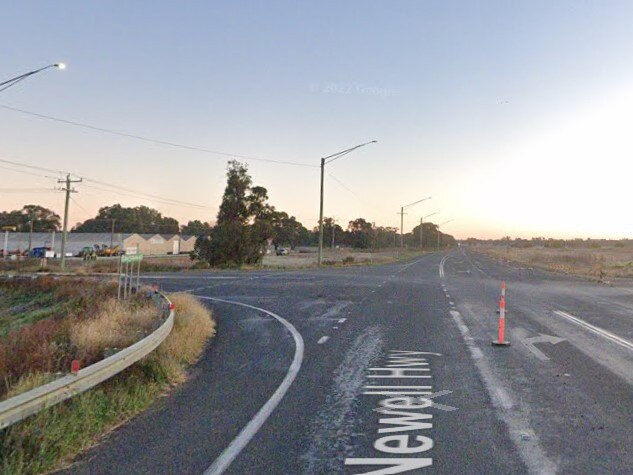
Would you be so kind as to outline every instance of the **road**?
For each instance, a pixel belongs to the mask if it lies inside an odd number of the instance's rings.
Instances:
[[[190,374],[190,379],[142,415],[112,433],[103,443],[80,457],[67,473],[297,474],[484,473],[633,473],[631,439],[633,366],[633,291],[625,287],[610,287],[572,278],[508,266],[460,248],[448,253],[434,253],[404,264],[282,272],[162,274],[149,278],[167,291],[190,291],[209,305],[218,321],[218,335]],[[502,280],[507,283],[507,347],[494,347],[498,318],[495,312]]]

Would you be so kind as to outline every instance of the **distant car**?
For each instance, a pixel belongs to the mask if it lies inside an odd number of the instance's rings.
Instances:
[[[287,248],[279,247],[278,249],[277,247],[276,254],[278,256],[282,256],[287,255],[289,254],[289,250]]]

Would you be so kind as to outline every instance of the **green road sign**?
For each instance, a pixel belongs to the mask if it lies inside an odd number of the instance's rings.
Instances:
[[[124,263],[134,263],[142,261],[144,255],[140,254],[127,254],[121,256],[121,262]]]

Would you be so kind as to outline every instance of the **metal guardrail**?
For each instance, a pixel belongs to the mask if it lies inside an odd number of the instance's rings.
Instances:
[[[160,294],[162,299],[169,305],[169,315],[159,328],[141,340],[111,356],[80,370],[75,374],[71,374],[11,398],[0,403],[0,429],[3,429],[27,417],[83,392],[97,385],[122,371],[150,353],[163,342],[170,333],[173,327],[175,314],[172,304],[164,295]]]

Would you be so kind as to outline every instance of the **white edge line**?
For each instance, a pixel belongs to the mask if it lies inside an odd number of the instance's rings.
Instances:
[[[282,382],[272,395],[249,422],[223,451],[207,470],[205,470],[204,475],[219,475],[224,472],[255,435],[275,409],[291,386],[301,367],[304,353],[304,342],[302,337],[295,327],[284,318],[270,311],[254,306],[239,302],[204,296],[196,296],[197,298],[247,307],[264,313],[274,318],[284,325],[294,338],[295,344],[295,352],[293,360]]]
[[[633,350],[633,343],[632,343],[609,332],[598,327],[596,327],[564,311],[556,310],[554,313],[593,332],[610,340],[615,343],[620,345],[630,350]]]

